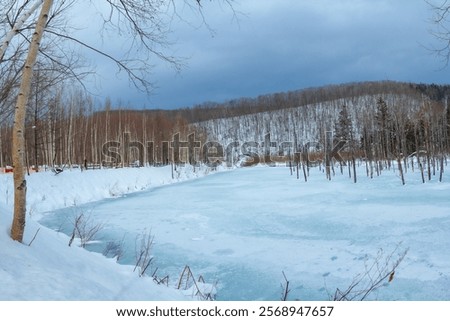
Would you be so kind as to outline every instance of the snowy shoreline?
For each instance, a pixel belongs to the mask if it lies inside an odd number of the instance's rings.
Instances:
[[[129,228],[129,233],[149,226],[157,238],[156,258],[168,264],[189,264],[195,273],[205,274],[207,280],[219,280],[219,298],[273,300],[278,298],[281,271],[285,271],[294,286],[291,299],[327,300],[327,290],[347,286],[380,249],[388,253],[401,243],[401,249],[409,249],[407,256],[396,272],[394,282],[372,299],[393,300],[448,300],[450,261],[445,254],[449,245],[447,240],[450,203],[448,197],[450,176],[446,170],[442,184],[435,175],[430,182],[422,184],[419,171],[408,171],[404,187],[395,168],[371,179],[364,175],[366,167],[360,166],[358,183],[354,184],[347,174],[336,173],[330,183],[319,168],[312,169],[307,183],[289,174],[289,168],[273,168],[258,166],[190,182],[185,181],[209,175],[208,169],[194,172],[187,166],[172,180],[171,167],[98,170],[82,172],[78,170],[66,171],[57,175],[48,172],[29,175],[28,208],[30,212],[23,245],[12,241],[8,236],[12,210],[11,175],[0,175],[0,227],[0,278],[2,286],[0,300],[191,300],[192,296],[164,286],[157,286],[150,277],[139,278],[132,266],[117,264],[115,260],[74,246],[68,247],[68,236],[46,228],[36,222],[46,212],[101,200],[113,199],[96,208],[99,219],[107,217],[110,227]],[[122,198],[118,197],[159,186],[167,187]],[[242,288],[255,296],[239,296]],[[255,288],[246,288],[245,281],[252,282]],[[129,213],[135,214],[123,217],[120,208]],[[30,247],[26,246],[37,232],[37,236]],[[263,295],[263,289],[272,295]],[[143,199],[151,202],[144,206]],[[171,276],[177,278],[175,270]],[[177,182],[187,183],[170,185]]]
[[[154,168],[142,168],[108,169],[84,171],[76,170],[67,170],[57,175],[51,172],[41,172],[27,176],[28,188],[27,208],[28,212],[23,245],[13,241],[8,237],[12,216],[13,199],[12,190],[12,174],[0,174],[0,225],[2,229],[0,233],[0,277],[2,288],[0,292],[0,300],[188,300],[193,298],[184,296],[180,291],[156,285],[151,278],[139,278],[138,274],[133,272],[133,267],[117,264],[116,261],[78,247],[67,247],[68,237],[40,225],[37,221],[45,212],[109,198],[114,198],[153,187],[199,178],[210,173],[210,167],[193,170],[190,166],[183,167],[176,171],[173,180],[170,166]],[[27,246],[36,235],[30,247]]]

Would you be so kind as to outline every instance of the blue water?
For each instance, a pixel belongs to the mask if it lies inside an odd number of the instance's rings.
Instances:
[[[336,287],[348,284],[364,265],[360,262],[382,247],[389,249],[399,242],[407,242],[406,246],[414,246],[420,253],[429,251],[426,242],[432,237],[440,238],[450,230],[435,230],[449,220],[448,216],[427,220],[418,220],[405,225],[397,219],[384,218],[376,220],[364,214],[377,213],[377,205],[385,212],[392,211],[394,217],[398,208],[421,205],[422,201],[412,195],[405,197],[404,189],[394,176],[383,182],[394,186],[388,190],[376,189],[377,183],[366,181],[355,185],[345,177],[339,177],[330,183],[321,175],[313,176],[308,184],[291,177],[287,168],[250,168],[224,173],[219,173],[197,180],[156,188],[115,199],[110,199],[48,213],[41,220],[41,224],[68,234],[72,233],[74,217],[82,211],[94,223],[105,225],[96,238],[100,242],[87,246],[91,250],[101,252],[109,241],[122,242],[125,253],[119,263],[134,265],[136,260],[136,245],[142,235],[151,233],[155,240],[152,251],[154,262],[149,271],[157,270],[158,277],[169,276],[173,286],[187,264],[198,278],[201,274],[208,283],[218,282],[218,300],[279,300],[281,296],[282,271],[286,273],[291,282],[291,299],[314,300],[327,300]],[[434,194],[436,207],[449,212],[450,204],[446,197]],[[409,297],[407,285],[399,298]]]

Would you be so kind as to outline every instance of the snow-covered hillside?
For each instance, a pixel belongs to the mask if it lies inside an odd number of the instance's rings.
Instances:
[[[278,110],[210,120],[198,123],[195,125],[205,130],[210,140],[216,140],[225,145],[231,141],[250,142],[264,142],[265,134],[270,133],[272,140],[278,142],[293,142],[297,139],[298,144],[319,141],[326,131],[333,131],[340,111],[343,105],[347,106],[350,116],[355,127],[355,137],[359,137],[362,132],[362,126],[366,119],[372,119],[376,109],[378,99],[382,97],[392,111],[407,110],[411,115],[420,108],[423,103],[421,99],[412,95],[385,94],[383,95],[365,95],[307,104],[294,108],[282,108]]]
[[[68,236],[48,229],[38,224],[36,220],[42,212],[101,199],[120,196],[127,193],[143,190],[151,186],[158,186],[201,176],[207,174],[206,170],[193,172],[189,167],[181,168],[173,180],[170,167],[146,168],[97,170],[93,171],[67,170],[58,175],[48,172],[36,173],[28,177],[28,207],[29,213],[23,245],[9,239],[9,229],[11,224],[13,199],[12,190],[12,174],[0,174],[0,300],[185,300],[189,298],[177,291],[163,286],[158,286],[148,277],[139,278],[133,267],[116,264],[115,260],[106,258],[99,254],[90,252],[76,246],[68,247]],[[32,241],[31,247],[27,245]]]

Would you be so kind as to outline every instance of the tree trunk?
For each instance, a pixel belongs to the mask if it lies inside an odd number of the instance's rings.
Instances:
[[[402,182],[402,185],[405,185],[404,170],[403,172],[402,161],[400,154],[397,159],[398,167],[398,169],[400,173],[400,177]]]
[[[11,231],[11,238],[16,241],[22,242],[25,227],[26,207],[26,191],[25,168],[25,120],[27,103],[30,93],[33,68],[36,61],[39,50],[40,43],[48,18],[49,12],[52,6],[53,0],[45,0],[42,7],[30,45],[23,73],[19,92],[15,109],[13,136],[13,148],[12,152],[14,171],[14,216]]]

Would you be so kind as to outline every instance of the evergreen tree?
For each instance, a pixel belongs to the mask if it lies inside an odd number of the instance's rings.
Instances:
[[[338,120],[336,124],[335,125],[335,139],[339,141],[342,140],[349,141],[351,138],[352,125],[352,121],[349,114],[348,109],[346,105],[343,105],[339,113]]]
[[[391,152],[392,117],[389,113],[388,106],[385,100],[381,96],[377,101],[377,109],[375,115],[376,126],[377,126],[376,144],[378,144],[378,149],[382,154],[378,156],[382,159],[389,159]]]

